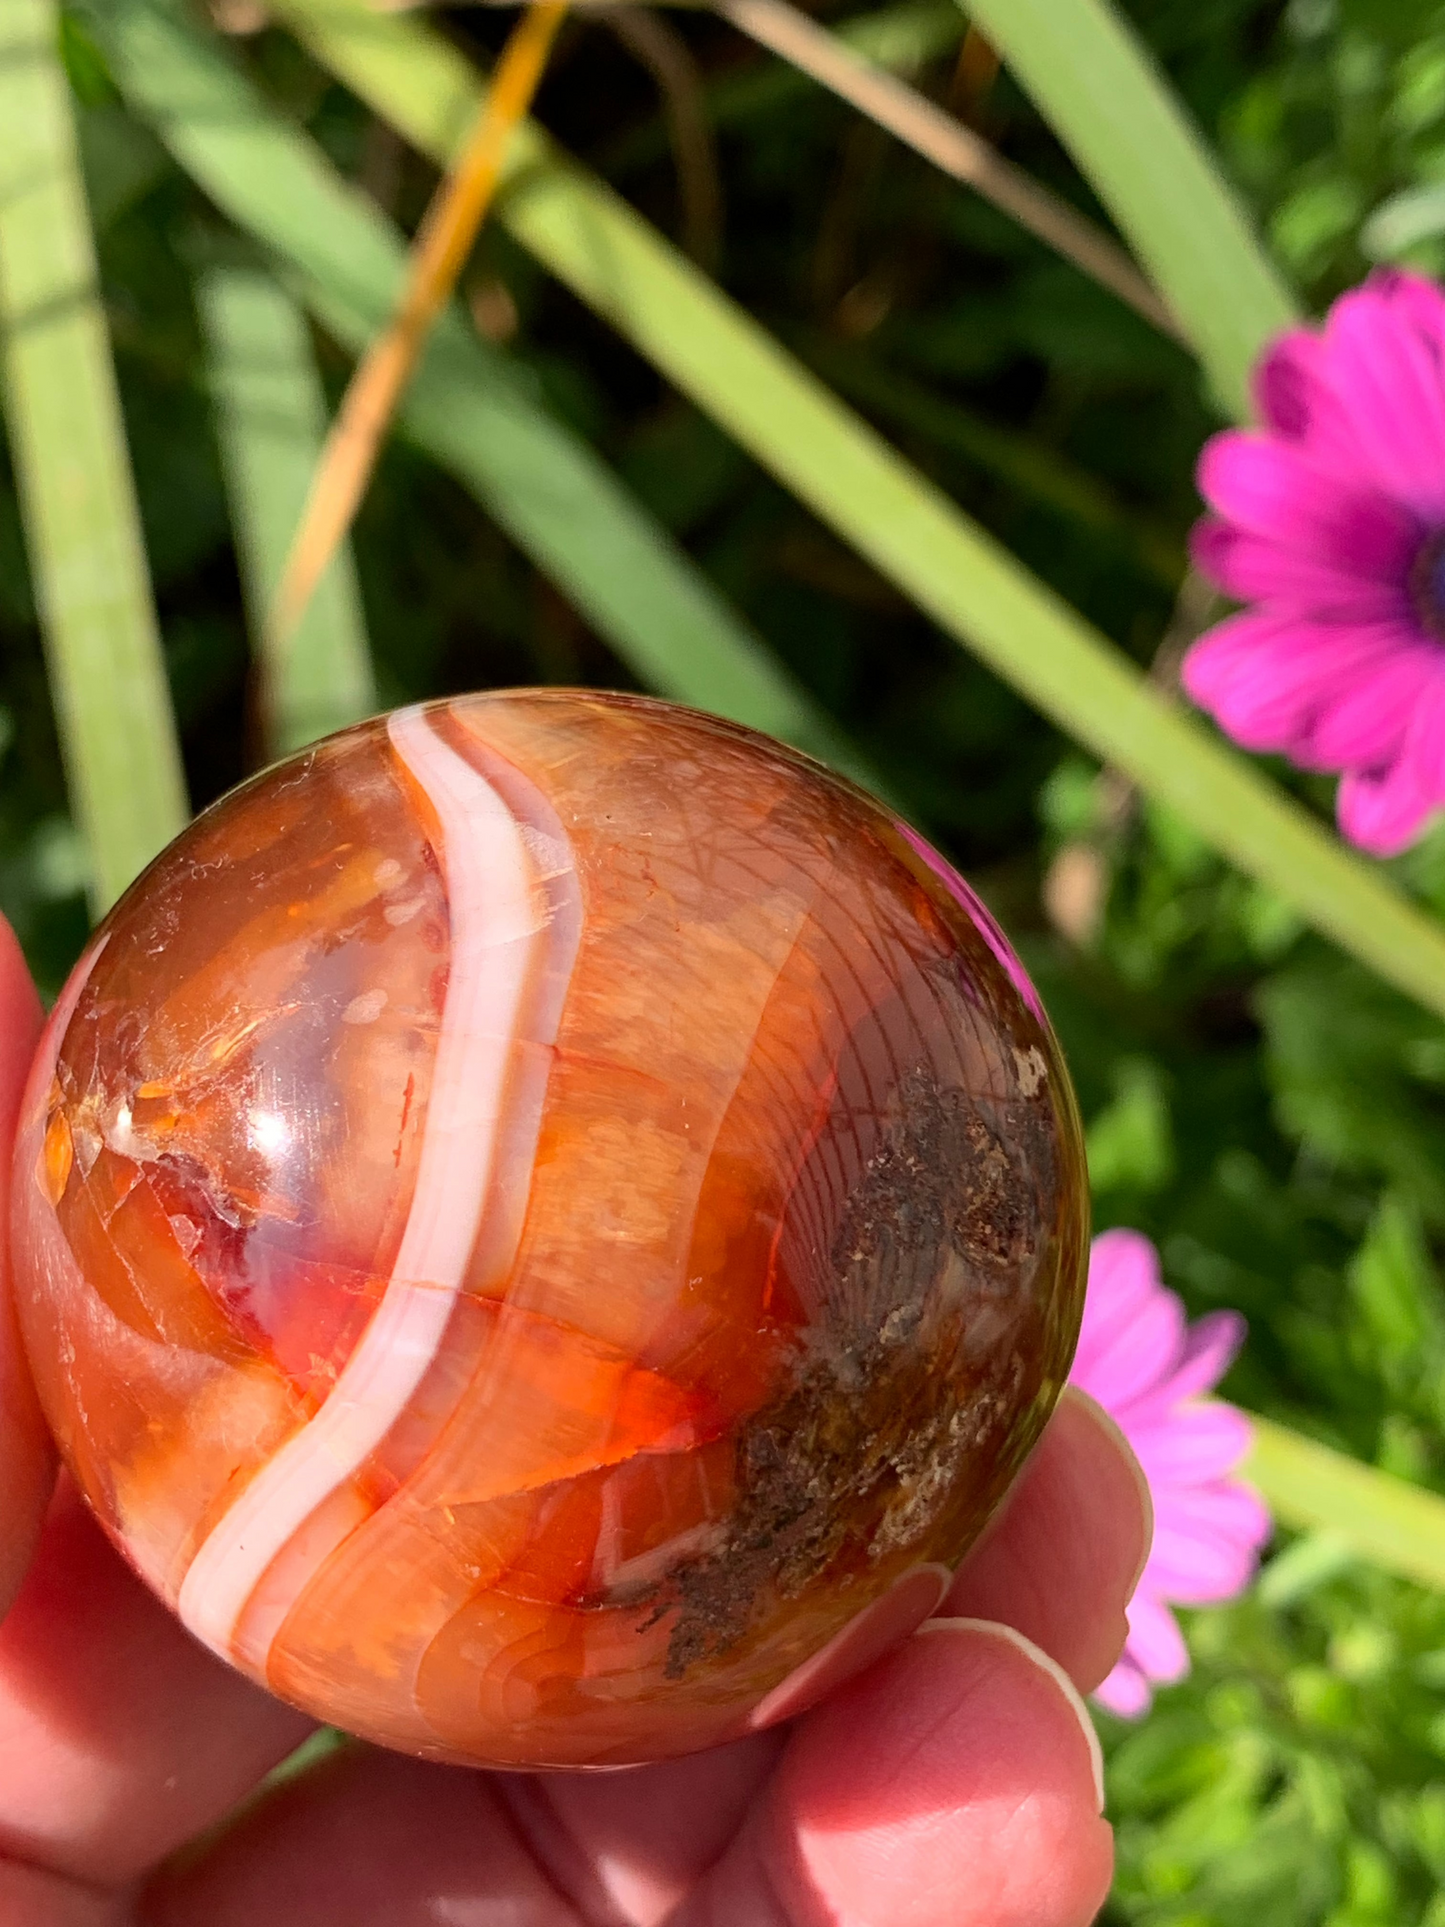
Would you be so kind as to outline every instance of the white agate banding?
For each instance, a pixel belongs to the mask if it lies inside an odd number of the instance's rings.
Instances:
[[[387,1290],[324,1404],[253,1479],[199,1548],[181,1588],[177,1609],[190,1630],[214,1649],[230,1657],[238,1621],[271,1564],[319,1507],[363,1464],[403,1413],[440,1347],[471,1254],[494,1171],[513,1040],[543,924],[534,872],[519,824],[492,784],[434,732],[419,709],[395,714],[387,724],[393,748],[438,814],[451,928],[451,949],[434,1074],[413,1198]],[[268,1596],[267,1626],[279,1627],[289,1601]],[[311,1575],[309,1563],[288,1575],[292,1598]]]

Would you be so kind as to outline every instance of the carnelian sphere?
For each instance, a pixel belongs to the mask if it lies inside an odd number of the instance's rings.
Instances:
[[[24,1105],[13,1190],[16,1273],[24,1336],[45,1410],[73,1474],[117,1545],[198,1638],[280,1696],[352,1732],[432,1758],[505,1766],[626,1764],[706,1747],[792,1711],[925,1616],[1037,1437],[1067,1372],[1083,1298],[1086,1197],[1076,1111],[1055,1041],[1028,978],[967,884],[883,807],[800,756],[748,731],[650,700],[527,690],[442,702],[355,727],[263,774],[202,815],[149,869],[97,931],[53,1014]]]

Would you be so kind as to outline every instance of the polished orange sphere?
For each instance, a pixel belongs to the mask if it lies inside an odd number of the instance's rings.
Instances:
[[[22,1113],[12,1225],[21,1321],[42,1402],[72,1473],[116,1544],[198,1638],[284,1698],[348,1730],[427,1757],[507,1766],[625,1764],[713,1745],[794,1711],[926,1615],[1032,1445],[1066,1376],[1082,1305],[1087,1195],[1076,1114],[1056,1043],[1021,965],[963,880],[887,810],[809,761],[745,730],[656,702],[578,692],[522,691],[437,703],[356,727],[259,776],[206,813],[153,864],[97,931],[53,1014]]]

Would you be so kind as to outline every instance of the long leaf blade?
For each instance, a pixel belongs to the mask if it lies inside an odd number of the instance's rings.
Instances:
[[[1264,342],[1296,318],[1295,303],[1206,145],[1138,39],[1108,0],[959,0],[1067,146],[1159,288],[1197,352],[1221,405],[1238,418],[1249,414],[1249,371]]]
[[[1445,934],[1380,874],[1349,854],[1301,809],[1158,690],[1119,652],[916,472],[603,184],[557,154],[536,130],[515,145],[514,182],[497,211],[518,239],[911,599],[1073,736],[1154,796],[1173,805],[1221,853],[1276,892],[1326,935],[1427,1007],[1445,1014]],[[411,21],[365,13],[337,0],[281,0],[278,6],[332,71],[425,152],[443,160],[474,109],[480,82],[463,58],[433,33]]]
[[[1326,1528],[1362,1559],[1438,1590],[1445,1590],[1445,1499],[1351,1458],[1273,1422],[1254,1418],[1255,1444],[1244,1469],[1283,1523],[1297,1528]]]
[[[513,539],[585,614],[641,679],[662,693],[790,740],[876,788],[864,761],[664,531],[638,505],[594,453],[539,405],[523,375],[479,338],[455,307],[441,317],[402,410],[402,430],[462,480]],[[91,13],[120,85],[136,111],[151,120],[177,159],[226,214],[298,272],[300,293],[325,327],[358,352],[386,323],[403,282],[407,255],[404,240],[371,203],[339,178],[312,142],[270,110],[212,40],[152,0],[109,0]],[[471,127],[475,92],[461,103],[458,132]]]
[[[279,757],[373,712],[376,694],[358,584],[349,543],[340,543],[297,632],[283,646],[268,618],[326,431],[325,400],[301,313],[289,294],[263,270],[219,266],[203,273],[196,286],[197,303],[207,344],[210,381],[252,644],[261,676],[263,725],[267,752]]]
[[[102,911],[187,820],[186,795],[104,317],[66,79],[60,64],[55,0],[6,0],[0,11],[0,322],[4,343],[5,405],[73,809],[90,858],[92,907]]]

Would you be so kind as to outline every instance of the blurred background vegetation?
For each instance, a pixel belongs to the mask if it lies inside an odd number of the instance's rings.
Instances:
[[[604,456],[880,772],[891,792],[983,889],[1024,951],[1063,1036],[1088,1122],[1097,1221],[1143,1227],[1193,1311],[1236,1305],[1250,1318],[1251,1343],[1225,1389],[1247,1406],[1445,1493],[1445,1027],[1308,933],[1284,905],[1225,866],[1190,827],[1084,759],[1014,693],[956,647],[492,224],[462,283],[475,326],[523,371],[548,410]],[[707,14],[628,12],[569,22],[539,98],[539,117],[952,496],[1140,663],[1172,676],[1197,448],[1217,422],[1192,359],[980,201]],[[1195,1670],[1137,1729],[1105,1723],[1120,1871],[1109,1919],[1152,1927],[1445,1924],[1445,1599],[1361,1566],[1320,1533],[1279,1540],[1259,1588],[1239,1605],[1190,1617]],[[1445,5],[1422,0],[1133,0],[1126,10],[1221,151],[1304,302],[1315,310],[1384,254],[1445,271]],[[236,257],[236,236],[121,101],[100,49],[79,12],[64,22],[112,339],[192,800],[199,808],[264,760],[194,284],[204,266]],[[354,549],[382,703],[516,682],[636,686],[622,662],[453,478],[394,439],[355,528]],[[68,811],[13,480],[0,451],[0,898],[48,992],[61,981],[87,930],[85,856]],[[257,85],[399,224],[414,227],[436,173],[245,0],[214,0],[214,20]],[[909,76],[1067,199],[1104,219],[1061,147],[946,0],[906,0],[888,13],[917,54]],[[1445,916],[1445,835],[1392,866],[1411,893]],[[512,18],[473,7],[438,16],[460,44],[494,52]],[[334,403],[351,358],[320,332],[314,346]],[[1296,794],[1327,815],[1329,790],[1292,778]]]

